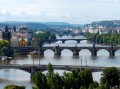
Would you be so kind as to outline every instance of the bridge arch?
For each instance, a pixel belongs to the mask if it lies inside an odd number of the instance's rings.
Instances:
[[[97,55],[97,56],[101,56],[102,55],[106,56],[106,53],[109,57],[110,55],[110,51],[107,49],[102,49],[104,48],[100,49],[99,49],[96,51]]]
[[[46,49],[45,51],[44,49],[43,55],[49,57],[47,56],[51,57],[54,56],[55,52],[55,51],[50,49]]]
[[[17,68],[13,67],[12,68],[10,67],[6,67],[8,68],[3,67],[1,68],[0,69],[0,70],[7,69],[11,69],[20,70],[24,72],[31,73],[31,70],[26,68],[23,69],[19,68],[15,67]]]
[[[22,70],[16,69],[10,68],[12,69],[8,68],[10,69],[2,68],[4,69],[0,69],[0,74],[1,74],[0,78],[7,80],[6,79],[11,81],[15,81],[18,80],[16,81],[26,80],[30,80],[31,74],[27,72]],[[8,76],[9,76],[9,77],[8,78]],[[22,78],[22,79],[21,80],[21,78]]]
[[[55,53],[55,50],[53,49],[47,48],[49,49],[44,49],[43,51],[44,55],[46,51],[50,51],[54,53]]]
[[[63,54],[64,52],[70,52],[69,55],[73,55],[73,50],[70,49],[69,48],[66,48],[61,50],[61,54]],[[66,54],[66,53],[65,53]],[[68,54],[67,55],[68,55]]]
[[[85,49],[81,49],[79,52],[79,55],[83,56],[82,55],[86,55],[86,54],[91,56],[92,52],[91,50],[84,48]],[[85,54],[83,54],[83,53],[84,53]]]
[[[115,55],[120,56],[120,49],[116,49],[118,50],[113,50],[115,51]]]
[[[64,44],[65,43],[69,43],[71,41],[75,43],[79,43],[80,41],[75,40],[71,39],[72,40],[65,40]]]

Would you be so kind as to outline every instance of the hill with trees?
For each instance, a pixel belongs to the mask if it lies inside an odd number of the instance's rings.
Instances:
[[[93,22],[89,24],[87,24],[83,27],[88,27],[89,26],[93,27],[97,27],[101,26],[107,28],[115,28],[120,27],[120,20],[112,20],[110,21],[101,21]]]

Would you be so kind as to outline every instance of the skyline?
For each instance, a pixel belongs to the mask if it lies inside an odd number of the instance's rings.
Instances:
[[[120,10],[119,12],[120,4],[120,0],[83,0],[62,0],[19,0],[21,1],[15,0],[0,0],[0,22],[5,21],[25,21],[44,22],[66,22],[74,24],[85,24],[90,23],[94,21],[112,20],[120,20]]]

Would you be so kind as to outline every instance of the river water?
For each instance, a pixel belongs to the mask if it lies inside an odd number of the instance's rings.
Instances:
[[[82,50],[79,52],[79,56],[73,56],[71,51],[66,49],[64,51],[63,49],[61,56],[54,56],[54,52],[50,50],[46,50],[44,53],[44,56],[40,57],[37,55],[33,55],[35,56],[28,55],[24,56],[16,54],[13,60],[7,61],[0,61],[1,64],[22,64],[32,64],[34,59],[35,64],[39,64],[39,58],[40,60],[40,64],[45,64],[52,63],[54,65],[81,65],[81,58],[82,60],[82,65],[85,66],[85,65],[90,66],[111,66],[120,67],[119,62],[120,64],[120,50],[118,50],[115,54],[116,56],[112,58],[109,57],[109,53],[105,50],[103,49],[99,51],[98,50],[97,57],[91,57],[91,53],[87,50],[86,49]],[[0,70],[0,89],[1,89],[5,88],[3,87],[10,84],[21,85],[26,86],[26,89],[32,89],[33,84],[31,83],[30,78],[30,74],[26,72],[20,70],[12,69],[4,69]],[[74,41],[70,40],[72,41],[67,41],[63,44],[59,41],[55,43],[50,44],[46,44],[43,46],[57,46],[55,45],[64,46],[76,46],[74,45],[81,46],[91,46],[93,45],[86,42],[88,41],[81,41],[79,44],[75,41]],[[101,73],[102,72],[95,72],[97,73],[93,73],[93,79],[99,81]],[[59,72],[61,74],[64,72],[60,70],[61,71],[56,71]],[[98,46],[97,44],[96,46]]]

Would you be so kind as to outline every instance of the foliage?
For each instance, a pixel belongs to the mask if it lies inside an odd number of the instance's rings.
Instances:
[[[118,70],[114,67],[106,68],[103,72],[103,77],[101,79],[101,83],[99,84],[98,82],[94,81],[93,80],[92,74],[90,69],[86,69],[79,71],[74,69],[70,71],[72,72],[64,72],[64,73],[61,77],[58,73],[54,73],[53,69],[52,64],[49,63],[48,67],[48,71],[46,75],[45,75],[40,72],[36,72],[33,77],[34,82],[34,86],[33,89],[109,89],[111,85],[111,87],[113,87],[117,85],[118,87],[119,83],[119,75]]]
[[[11,85],[7,85],[9,86],[5,86],[4,89],[25,89],[25,87],[23,86]]]
[[[33,81],[35,85],[34,84],[33,89],[47,89],[47,81],[46,77],[43,73],[39,72],[37,72],[33,75],[32,79],[33,77]]]
[[[106,45],[117,45],[117,44],[120,45],[120,34],[101,34],[101,35],[100,34],[94,34],[94,33],[86,33],[86,38],[91,42],[93,42],[94,41],[94,37],[95,37],[95,40],[97,44],[106,44]],[[95,36],[96,36],[96,37]]]
[[[91,70],[90,69],[86,69],[80,72],[80,73],[82,80],[82,86],[84,86],[88,89],[89,86],[92,82],[93,84],[93,79]]]
[[[53,68],[51,63],[49,63],[48,66],[48,70],[47,74],[46,74],[48,78],[52,77],[53,73],[54,73]]]
[[[10,56],[8,57],[13,56],[13,54],[14,54],[12,49],[10,47],[10,42],[6,40],[0,40],[0,50],[1,48],[0,53],[2,56]]]
[[[74,69],[73,68],[72,73],[68,73],[64,72],[64,75],[62,77],[64,84],[64,89],[79,89],[81,85],[81,81],[80,72]]]
[[[50,43],[48,42],[53,41],[55,41],[56,37],[55,34],[52,34],[48,31],[45,32],[36,34],[34,34],[34,36],[37,40],[38,38],[38,43],[40,47],[46,42]]]
[[[58,73],[53,73],[53,75],[52,76],[48,78],[48,85],[50,89],[62,89],[63,87],[63,81],[61,77],[60,77]]]
[[[103,77],[101,79],[101,84],[105,84],[107,88],[108,85],[109,87],[112,86],[116,86],[117,85],[118,87],[119,83],[119,74],[118,70],[114,67],[109,67],[111,68],[106,68],[103,72]]]

